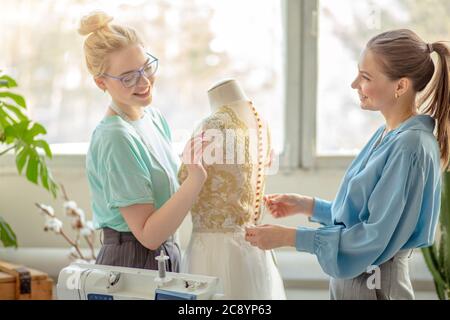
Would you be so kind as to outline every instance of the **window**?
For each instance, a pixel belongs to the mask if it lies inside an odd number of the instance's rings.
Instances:
[[[429,42],[449,40],[450,23],[448,18],[450,14],[450,2],[446,0],[338,0],[319,0],[318,67],[317,98],[317,156],[326,156],[354,155],[362,148],[376,129],[385,122],[379,114],[360,110],[358,96],[350,86],[357,73],[357,65],[360,53],[369,39],[373,36],[389,29],[408,28],[413,30],[425,41]]]
[[[270,0],[223,0],[219,1],[199,0],[156,0],[152,1],[136,0],[106,1],[62,0],[46,1],[24,0],[11,1],[1,0],[0,19],[1,33],[0,49],[2,53],[1,68],[16,78],[19,84],[18,91],[26,97],[32,118],[44,124],[48,130],[48,140],[52,143],[73,143],[88,142],[93,130],[102,117],[109,102],[106,94],[97,89],[86,69],[82,47],[84,38],[77,33],[79,18],[92,10],[103,10],[115,17],[114,22],[133,26],[138,30],[150,52],[160,59],[154,101],[154,105],[161,109],[173,129],[177,149],[181,150],[184,141],[198,122],[210,113],[206,92],[209,87],[219,80],[232,77],[238,79],[248,95],[266,118],[270,120],[275,148],[280,153],[283,144],[284,90],[281,9],[280,1]]]
[[[2,52],[1,68],[17,78],[20,86],[19,90],[27,99],[32,117],[47,127],[49,141],[53,143],[87,143],[94,128],[100,120],[109,101],[106,95],[96,88],[85,66],[82,48],[83,39],[76,31],[80,17],[91,10],[102,9],[114,16],[117,22],[135,27],[142,36],[150,51],[160,59],[154,101],[154,105],[160,108],[172,127],[177,149],[181,151],[183,143],[196,124],[210,113],[206,92],[211,85],[220,80],[231,77],[237,78],[271,125],[275,149],[279,153],[283,152],[281,166],[312,167],[321,163],[337,164],[326,159],[348,159],[356,154],[383,120],[379,114],[360,110],[357,94],[349,87],[356,74],[359,55],[367,41],[376,34],[392,28],[411,28],[427,41],[449,40],[450,2],[445,0],[219,0],[154,0],[87,1],[81,0],[37,1],[29,0],[8,1],[1,0],[2,9],[0,13],[0,25],[4,31],[0,36],[0,48]]]

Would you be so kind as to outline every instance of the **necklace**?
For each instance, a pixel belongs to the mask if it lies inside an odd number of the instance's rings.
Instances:
[[[258,137],[257,167],[257,172],[256,195],[256,201],[254,209],[254,221],[256,225],[261,217],[261,212],[260,208],[261,204],[262,189],[263,175],[263,168],[264,170],[263,161],[263,149],[262,130],[263,126],[262,121],[257,111],[252,102],[249,102],[257,123]]]
[[[130,123],[133,121],[129,117],[121,108],[114,103],[114,101],[111,101],[110,108],[115,112],[123,119],[127,122]]]

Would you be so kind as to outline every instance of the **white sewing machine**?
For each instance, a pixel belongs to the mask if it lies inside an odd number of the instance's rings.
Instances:
[[[165,272],[165,266],[164,261],[167,257],[162,254],[158,258],[159,271],[154,270],[140,269],[110,266],[78,263],[74,263],[63,269],[59,274],[57,286],[57,298],[61,300],[157,300],[203,300],[220,299],[224,296],[218,292],[219,286],[219,279],[215,277],[188,274]]]

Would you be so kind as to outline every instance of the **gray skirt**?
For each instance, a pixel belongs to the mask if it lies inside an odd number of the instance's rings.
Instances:
[[[96,260],[96,264],[146,269],[158,270],[158,263],[155,258],[159,255],[162,249],[169,258],[166,262],[166,270],[170,272],[179,272],[180,266],[180,260],[181,256],[180,249],[177,243],[173,241],[172,237],[165,242],[156,250],[150,250],[142,245],[134,236],[131,232],[120,232],[107,228],[103,228],[103,242],[100,251]]]
[[[377,270],[362,274],[355,278],[351,279],[336,279],[332,278],[330,281],[330,300],[414,300],[414,291],[410,279],[408,262],[413,250],[404,250],[399,252],[392,258],[379,266]]]

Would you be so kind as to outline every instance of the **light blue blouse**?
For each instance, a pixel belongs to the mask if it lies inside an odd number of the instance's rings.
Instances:
[[[440,207],[441,175],[439,146],[433,134],[435,122],[430,116],[418,115],[407,120],[396,129],[388,133],[377,146],[385,127],[380,127],[350,166],[343,179],[335,200],[330,202],[316,198],[312,220],[321,223],[322,227],[317,229],[302,227],[297,227],[296,240],[296,250],[315,254],[324,272],[335,278],[353,278],[367,271],[368,266],[382,264],[391,258],[400,250],[430,246],[434,240]]]

